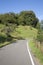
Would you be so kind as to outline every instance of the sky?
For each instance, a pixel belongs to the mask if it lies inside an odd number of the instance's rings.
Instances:
[[[42,20],[43,18],[43,0],[0,0],[0,14],[11,12],[18,13],[22,11],[28,10],[27,11],[31,10],[35,12],[36,16],[40,19],[38,20]]]

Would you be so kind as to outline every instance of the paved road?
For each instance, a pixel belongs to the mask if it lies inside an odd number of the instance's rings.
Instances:
[[[32,65],[31,62],[27,49],[27,44],[26,46],[27,41],[25,40],[21,40],[16,43],[13,43],[4,47],[0,49],[0,65]]]

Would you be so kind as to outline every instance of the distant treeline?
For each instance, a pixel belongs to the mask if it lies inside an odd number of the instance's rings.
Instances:
[[[10,24],[23,25],[29,25],[35,27],[36,27],[37,24],[39,20],[38,19],[33,11],[23,11],[17,14],[10,12],[11,13],[0,14],[0,23],[7,25]]]

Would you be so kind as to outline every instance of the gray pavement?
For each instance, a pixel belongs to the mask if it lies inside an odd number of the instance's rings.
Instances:
[[[20,40],[15,43],[13,43],[2,48],[0,48],[0,65],[32,65],[31,62],[27,49],[27,44],[26,46],[27,41],[25,40]]]

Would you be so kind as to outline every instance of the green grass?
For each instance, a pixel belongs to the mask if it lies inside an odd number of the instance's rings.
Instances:
[[[43,53],[41,53],[40,49],[36,47],[34,41],[32,39],[29,44],[32,50],[32,51],[37,58],[39,59],[40,63],[42,63],[43,65]]]
[[[20,36],[24,38],[34,38],[35,37],[36,39],[37,34],[37,30],[34,28],[29,27],[31,26],[18,26],[18,28],[16,28],[16,33],[15,30],[12,34],[12,36]]]
[[[0,24],[0,33],[1,31],[5,26],[4,24]]]
[[[0,44],[0,48],[5,46],[11,43],[8,42],[5,42]]]

